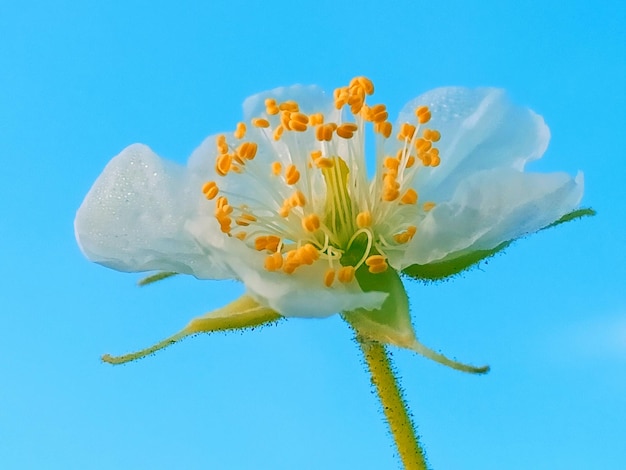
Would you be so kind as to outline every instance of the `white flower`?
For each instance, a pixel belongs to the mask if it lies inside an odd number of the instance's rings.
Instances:
[[[146,146],[137,144],[126,148],[108,164],[82,203],[75,220],[76,237],[84,254],[91,260],[121,271],[161,270],[194,275],[201,279],[238,278],[257,302],[285,316],[323,316],[357,309],[378,310],[390,291],[384,286],[364,290],[355,273],[366,272],[374,277],[390,268],[420,277],[423,269],[477,256],[436,278],[461,270],[507,242],[546,227],[577,208],[583,193],[583,175],[573,178],[564,173],[524,173],[526,162],[540,158],[548,145],[549,131],[542,118],[532,111],[512,105],[500,89],[437,88],[407,103],[393,127],[388,120],[385,105],[364,103],[374,89],[370,81],[360,76],[330,97],[316,87],[293,86],[255,95],[244,102],[244,121],[232,132],[209,137],[192,155],[186,167],[161,159]],[[366,133],[374,137],[374,175],[369,179],[366,167]]]

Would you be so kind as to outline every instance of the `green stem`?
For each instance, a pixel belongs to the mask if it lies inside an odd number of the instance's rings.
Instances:
[[[357,338],[371,374],[371,380],[376,389],[378,395],[389,426],[395,441],[400,457],[406,470],[426,470],[427,468],[425,456],[419,442],[405,402],[403,398],[396,378],[391,367],[391,363],[384,346],[379,343]]]

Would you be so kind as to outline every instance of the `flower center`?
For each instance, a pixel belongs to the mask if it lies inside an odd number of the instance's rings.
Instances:
[[[403,122],[392,146],[394,155],[384,153],[393,130],[384,104],[368,106],[364,100],[375,91],[372,82],[364,77],[356,77],[348,86],[334,90],[334,109],[325,116],[321,113],[305,114],[295,101],[278,102],[272,98],[265,99],[265,116],[252,118],[249,124],[239,122],[230,142],[224,134],[217,137],[216,180],[205,183],[202,190],[208,200],[215,200],[215,216],[223,233],[237,238],[251,248],[266,253],[264,269],[289,274],[304,266],[319,262],[327,262],[323,281],[328,288],[335,282],[347,283],[353,280],[357,269],[364,265],[374,274],[388,270],[388,252],[404,249],[416,234],[419,221],[435,205],[431,201],[420,205],[413,181],[420,168],[439,166],[439,151],[432,145],[440,139],[439,131],[422,128],[431,118],[428,107],[422,106],[415,110],[415,123]],[[365,158],[365,124],[372,123],[376,142],[377,174],[371,182],[367,178]]]

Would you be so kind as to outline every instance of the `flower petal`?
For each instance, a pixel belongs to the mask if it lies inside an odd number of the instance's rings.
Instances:
[[[371,292],[363,292],[356,282],[347,284],[335,283],[332,288],[326,287],[323,282],[325,272],[328,268],[328,263],[320,260],[309,266],[304,266],[291,274],[267,271],[264,267],[265,254],[249,248],[236,239],[225,237],[221,246],[213,245],[214,249],[220,250],[235,278],[244,283],[248,294],[261,304],[274,310],[286,317],[325,317],[343,311],[361,308],[368,310],[380,308],[388,293],[375,291]],[[200,226],[190,223],[189,228],[195,235],[200,243],[210,244]]]
[[[431,111],[432,117],[426,127],[437,129],[441,134],[441,139],[437,144],[441,157],[441,163],[438,167],[425,169],[417,176],[416,183],[420,196],[430,200],[439,201],[448,199],[464,178],[478,171],[502,167],[510,168],[522,171],[527,162],[541,157],[548,145],[550,133],[542,117],[527,108],[516,106],[510,103],[503,90],[492,88],[469,89],[458,87],[437,88],[422,95],[408,103],[400,114],[400,122],[414,121],[414,109],[421,105],[428,105]]]
[[[232,277],[232,273],[219,259],[198,245],[185,226],[187,220],[202,217],[198,212],[199,203],[202,199],[200,182],[193,180],[185,168],[161,159],[145,145],[135,144],[125,149],[108,164],[87,195],[77,213],[75,221],[75,234],[82,251],[91,260],[120,271],[133,272],[152,270],[174,271],[180,273],[192,274],[204,278],[223,278]],[[205,216],[205,224],[212,233],[218,232],[214,218]]]
[[[452,259],[473,251],[492,249],[503,243],[545,227],[569,212],[579,204],[583,193],[583,177],[580,173],[575,180],[565,173],[540,174],[524,173],[509,169],[497,169],[479,172],[463,181],[449,201],[437,205],[421,222],[418,233],[407,248],[404,259],[391,259],[391,263],[397,270],[413,264],[424,264],[445,259]]]

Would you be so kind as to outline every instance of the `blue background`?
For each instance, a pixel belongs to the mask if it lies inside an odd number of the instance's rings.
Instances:
[[[135,284],[141,275],[120,274],[85,261],[74,241],[72,219],[85,194],[108,160],[131,142],[145,142],[161,155],[182,163],[206,135],[232,128],[241,117],[241,102],[256,91],[296,83],[317,83],[329,91],[361,73],[375,80],[376,99],[387,103],[393,116],[407,100],[435,86],[450,85],[505,87],[515,101],[543,114],[554,136],[544,159],[532,165],[533,171],[585,171],[586,191],[583,205],[597,208],[598,216],[531,236],[474,271],[441,285],[409,285],[416,330],[425,343],[459,359],[493,366],[490,375],[477,377],[452,371],[406,351],[394,351],[395,364],[434,469],[626,469],[626,307],[625,280],[626,16],[624,1],[493,1],[301,2],[28,1],[0,3],[0,179],[2,279],[0,285],[0,467],[11,469],[239,469],[400,468],[394,446],[351,333],[338,317],[322,320],[292,320],[251,332],[196,337],[137,363],[114,367],[99,362],[102,353],[118,354],[146,346],[181,328],[189,319],[226,303],[243,292],[240,284],[177,278],[140,290]]]

